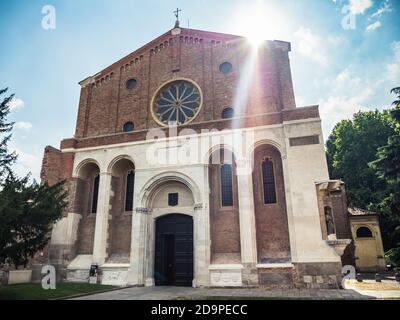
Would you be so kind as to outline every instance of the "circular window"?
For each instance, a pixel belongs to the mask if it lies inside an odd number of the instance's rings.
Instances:
[[[227,62],[223,62],[225,63],[220,64],[219,69],[220,72],[224,74],[227,74],[231,72],[233,68],[231,63]]]
[[[234,117],[234,110],[232,108],[228,107],[223,110],[222,115],[221,114],[222,119],[229,119]]]
[[[158,123],[165,126],[172,124],[180,125],[188,123],[194,119],[198,113],[200,109],[202,101],[201,93],[199,87],[193,83],[186,80],[176,80],[178,81],[171,82],[162,87],[156,94],[153,100],[152,111],[153,115]]]
[[[136,87],[137,83],[137,80],[135,79],[129,79],[126,83],[126,87],[128,90],[132,90]]]
[[[124,124],[123,129],[124,132],[130,132],[134,130],[134,123],[132,122],[128,122]]]

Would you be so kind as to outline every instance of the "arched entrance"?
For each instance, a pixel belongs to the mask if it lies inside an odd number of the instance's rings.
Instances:
[[[154,270],[155,284],[160,286],[164,285],[179,286],[192,286],[193,276],[193,217],[182,214],[170,214],[156,219],[155,259]]]

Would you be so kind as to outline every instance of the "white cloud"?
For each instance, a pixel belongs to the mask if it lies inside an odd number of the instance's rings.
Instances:
[[[398,82],[400,78],[400,41],[396,41],[391,44],[392,49],[392,57],[391,62],[389,62],[386,66],[386,71],[385,76],[386,80],[390,81],[394,81]],[[397,85],[397,83],[394,84]]]
[[[32,128],[32,124],[30,122],[26,122],[22,121],[20,122],[16,122],[14,126],[15,129],[26,131],[30,131]]]
[[[15,151],[18,155],[17,161],[13,167],[13,169],[17,175],[21,177],[26,176],[29,172],[32,174],[32,178],[36,179],[38,182],[40,179],[40,172],[42,163],[40,157],[29,153],[25,152],[18,148],[11,148],[9,149]]]
[[[371,15],[371,19],[372,18],[378,17],[377,18],[381,17],[384,13],[393,11],[392,10],[392,7],[389,1],[390,0],[385,0],[383,5],[374,13]]]
[[[367,32],[371,32],[381,27],[382,25],[380,21],[377,21],[367,26],[366,30]]]
[[[344,96],[331,96],[327,99],[320,102],[321,117],[323,120],[323,124],[324,138],[326,139],[331,132],[333,128],[339,121],[352,118],[353,114],[359,111],[364,111],[369,110],[366,104],[367,100],[373,95],[373,90],[368,88],[352,97]]]
[[[349,0],[350,12],[356,15],[361,14],[362,14],[368,9],[373,6],[373,1],[371,0]]]
[[[336,123],[342,120],[352,118],[353,114],[361,110],[364,111],[369,110],[368,102],[375,94],[378,84],[377,82],[371,84],[359,76],[355,73],[352,66],[349,66],[343,70],[333,79],[326,84],[330,89],[328,97],[319,102],[321,114],[324,136],[326,138],[328,137]]]
[[[10,112],[11,111],[15,111],[21,109],[25,106],[25,104],[23,100],[18,98],[13,98],[9,103]]]
[[[295,33],[294,35],[296,39],[296,44],[298,52],[306,56],[322,65],[326,65],[328,61],[322,50],[322,42],[318,35],[312,33],[310,29],[302,27],[300,27]]]

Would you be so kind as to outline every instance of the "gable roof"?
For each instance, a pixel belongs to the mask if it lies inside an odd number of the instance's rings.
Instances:
[[[196,38],[200,41],[208,40],[210,41],[215,41],[215,43],[224,42],[228,42],[238,40],[245,39],[245,37],[241,36],[222,33],[200,30],[185,28],[179,28],[181,32],[177,35],[173,35],[172,32],[174,29],[169,30],[163,34],[144,45],[131,53],[125,56],[109,66],[94,75],[93,78],[97,79],[111,72],[117,68],[120,67],[141,56],[148,51],[156,47],[162,43],[172,38],[177,37],[187,37]],[[89,78],[80,81],[83,82]]]

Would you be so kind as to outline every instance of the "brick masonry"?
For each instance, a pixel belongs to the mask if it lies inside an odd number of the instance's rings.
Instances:
[[[239,215],[238,190],[236,168],[236,163],[232,162],[233,206],[226,207],[222,207],[220,190],[221,186],[221,177],[220,172],[222,163],[225,163],[224,155],[228,157],[227,161],[231,161],[232,155],[228,150],[219,149],[210,156],[209,174],[210,192],[210,222],[211,244],[211,262],[216,264],[229,263],[241,263],[241,257],[240,236]],[[215,153],[220,153],[220,163],[215,163],[214,159]]]
[[[61,151],[51,147],[45,147],[41,178],[51,184],[66,178],[70,203],[67,211],[82,215],[79,225],[77,243],[67,248],[58,248],[69,260],[76,254],[93,254],[93,249],[96,215],[90,212],[92,195],[93,179],[100,169],[92,164],[82,167],[78,178],[73,178],[72,173],[75,155],[72,150],[145,140],[149,129],[159,127],[151,115],[151,102],[158,89],[167,82],[176,79],[188,79],[196,83],[201,89],[203,98],[200,113],[192,122],[178,127],[178,133],[187,128],[195,130],[242,128],[282,124],[289,121],[319,118],[318,105],[296,109],[289,61],[290,43],[278,41],[269,41],[258,50],[254,78],[249,87],[248,97],[243,107],[233,111],[241,121],[221,119],[223,108],[233,107],[240,76],[244,74],[246,62],[252,54],[244,38],[236,36],[181,28],[179,35],[173,35],[169,31],[93,76],[82,81],[75,136],[61,141]],[[271,146],[263,145],[254,149],[255,169],[253,173],[253,183],[258,263],[290,262],[290,248],[282,160],[279,151]],[[235,164],[233,175],[233,207],[221,208],[219,164],[209,164],[210,200],[211,263],[241,263],[238,190]],[[117,164],[112,173],[110,205],[106,255],[110,259],[114,257],[127,257],[131,249],[132,214],[124,211],[125,181],[128,168],[126,164]],[[333,285],[333,277],[338,275],[338,265],[312,264],[308,265],[298,264],[291,268],[258,270],[252,262],[245,271],[252,280],[258,276],[259,285],[273,286],[280,282],[289,287],[316,286],[322,281]],[[265,205],[263,200],[261,174],[261,162],[266,156],[274,161],[277,198],[277,204]],[[342,225],[343,198],[337,199],[331,198],[335,218],[335,222]],[[232,73],[224,74],[219,71],[220,64],[227,61],[233,65]],[[130,120],[135,124],[135,131],[128,133],[122,132],[123,125]],[[126,85],[129,79],[136,79],[136,86],[129,90]],[[346,237],[347,227],[343,225],[345,229],[339,231],[342,237]],[[54,256],[60,257],[53,249]],[[323,278],[315,278],[318,273]]]
[[[268,145],[261,145],[255,149],[254,154],[253,187],[256,224],[257,249],[258,263],[267,263],[286,262],[290,261],[290,248],[285,196],[285,190],[283,178],[282,160],[279,152],[275,147]],[[273,204],[264,204],[262,173],[261,166],[264,158],[272,159],[274,166],[277,203]]]
[[[124,123],[130,121],[134,122],[136,131],[159,127],[151,116],[150,105],[153,96],[161,85],[174,79],[189,78],[200,86],[203,94],[203,105],[201,111],[192,124],[213,120],[221,120],[221,113],[224,108],[233,106],[240,75],[246,71],[245,66],[251,52],[245,40],[241,37],[187,29],[181,29],[181,34],[175,36],[167,33],[97,74],[89,83],[82,86],[76,130],[75,135],[76,139],[121,133]],[[250,89],[248,102],[243,110],[235,110],[236,116],[245,116],[278,112],[294,109],[295,105],[288,54],[290,48],[288,43],[280,42],[268,42],[266,46],[259,50],[256,65],[256,75]],[[219,71],[219,65],[227,61],[233,65],[232,73],[224,74]],[[129,79],[134,79],[138,82],[134,89],[127,89],[126,84]]]

